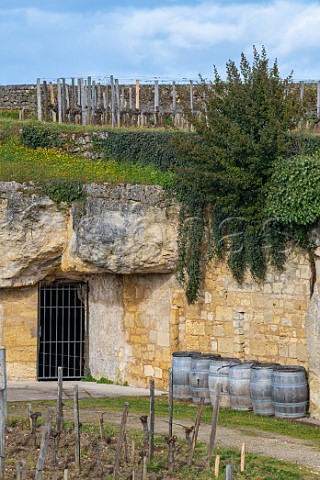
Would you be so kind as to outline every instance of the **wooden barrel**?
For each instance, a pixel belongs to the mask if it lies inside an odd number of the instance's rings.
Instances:
[[[257,414],[268,416],[274,415],[274,410],[271,393],[272,387],[272,377],[274,368],[281,365],[274,363],[259,363],[251,366],[250,383],[250,397],[252,402],[253,408],[253,412]]]
[[[228,377],[230,365],[239,364],[242,362],[236,358],[226,358],[221,357],[213,360],[210,363],[208,381],[209,391],[210,395],[211,403],[214,404],[215,400],[216,387],[218,383],[221,385],[221,393],[219,405],[223,408],[230,409],[230,399],[228,385]]]
[[[191,388],[189,382],[189,377],[191,366],[191,360],[193,355],[195,354],[199,355],[201,353],[197,351],[181,351],[179,352],[174,352],[172,355],[172,364],[173,386],[173,396],[174,398],[187,400],[192,398]]]
[[[308,394],[308,385],[305,368],[299,366],[281,366],[274,369],[272,377],[272,400],[276,417],[287,418],[298,418],[306,416],[309,395]]]
[[[251,368],[252,362],[247,362],[240,365],[230,366],[229,371],[228,379],[229,381],[228,386],[230,398],[230,405],[232,409],[236,410],[240,410],[249,411],[253,408],[250,396],[250,380]]]
[[[210,354],[200,354],[192,357],[191,364],[190,376],[189,376],[193,403],[200,403],[201,398],[204,398],[205,403],[211,403],[209,390],[208,379],[210,365],[210,361],[220,357],[220,355]]]

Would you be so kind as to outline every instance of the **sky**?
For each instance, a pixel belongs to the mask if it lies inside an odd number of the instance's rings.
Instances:
[[[91,77],[103,78],[110,75],[120,79],[143,78],[197,79],[200,74],[206,78],[212,77],[214,64],[218,69],[220,76],[224,76],[226,63],[230,58],[238,64],[242,51],[251,61],[253,44],[259,49],[264,45],[271,63],[277,58],[282,78],[293,72],[294,80],[320,80],[320,1],[294,0],[150,0],[0,0],[0,84],[35,83],[37,78],[54,80],[58,77]]]

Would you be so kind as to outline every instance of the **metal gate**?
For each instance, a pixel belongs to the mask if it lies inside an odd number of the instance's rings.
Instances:
[[[86,322],[87,288],[87,284],[82,282],[74,283],[63,283],[41,284],[39,290],[39,304],[38,379],[41,380],[57,379],[58,375],[58,367],[63,367],[63,379],[81,379],[84,375],[84,359]]]

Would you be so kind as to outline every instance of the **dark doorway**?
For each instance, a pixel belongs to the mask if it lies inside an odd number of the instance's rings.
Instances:
[[[39,287],[39,333],[38,356],[38,380],[53,380],[58,378],[58,367],[63,367],[63,379],[81,379],[84,375],[85,326],[87,297],[87,284],[82,282],[77,282],[73,283],[62,283],[44,284]]]

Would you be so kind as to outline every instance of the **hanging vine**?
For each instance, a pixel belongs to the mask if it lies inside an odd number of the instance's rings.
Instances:
[[[214,256],[225,259],[235,279],[242,284],[246,270],[250,271],[255,280],[264,280],[269,262],[281,270],[285,261],[285,246],[289,236],[288,227],[275,216],[270,216],[266,207],[274,167],[279,157],[286,157],[289,153],[288,131],[294,128],[303,111],[291,78],[280,79],[276,61],[270,68],[264,47],[260,54],[254,46],[252,67],[242,53],[239,70],[231,60],[227,64],[227,81],[222,81],[216,69],[213,83],[202,81],[203,107],[200,117],[190,112],[190,120],[193,124],[195,135],[176,140],[179,154],[179,164],[175,166],[176,190],[182,205],[180,217],[178,279],[185,286],[188,300],[191,304],[197,299],[201,281],[202,264]],[[208,208],[210,212],[209,227],[209,242],[205,237]]]

